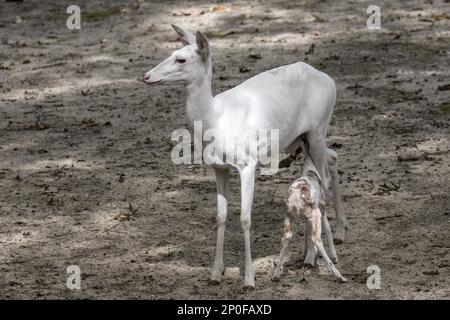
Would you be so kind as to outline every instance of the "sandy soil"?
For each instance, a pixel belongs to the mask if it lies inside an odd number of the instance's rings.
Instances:
[[[382,30],[366,29],[366,8],[374,1],[275,1],[189,2],[75,1],[82,9],[82,30],[73,31],[66,29],[66,7],[74,1],[39,1],[7,2],[0,0],[0,298],[70,298],[79,299],[128,298],[165,299],[170,298],[365,299],[406,298],[423,299],[450,298],[450,245],[449,226],[450,204],[449,120],[450,110],[450,3],[446,1],[377,1],[382,11]],[[252,247],[257,276],[254,292],[242,291],[243,241],[239,219],[239,186],[235,174],[232,180],[232,197],[226,233],[224,282],[214,287],[207,282],[215,248],[215,185],[210,168],[197,165],[175,166],[170,160],[172,130],[187,127],[183,86],[151,88],[141,83],[142,74],[181,46],[169,24],[173,23],[192,30],[203,30],[209,37],[213,52],[215,92],[221,92],[264,70],[302,60],[330,74],[338,85],[338,99],[329,133],[328,144],[339,152],[342,193],[349,226],[346,242],[338,246],[339,268],[350,281],[344,285],[336,283],[320,258],[318,267],[304,274],[298,269],[303,237],[296,234],[290,249],[290,263],[279,283],[270,282],[274,259],[279,250],[286,191],[293,178],[291,169],[284,169],[274,177],[258,177],[252,228]],[[79,264],[82,274],[81,291],[66,289],[66,266]],[[367,290],[368,265],[379,265],[382,277],[381,290]],[[331,205],[328,214],[334,226],[334,215]]]

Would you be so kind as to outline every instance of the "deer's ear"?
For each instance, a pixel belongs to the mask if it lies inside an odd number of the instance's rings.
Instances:
[[[171,24],[172,27],[177,33],[181,42],[185,45],[191,44],[195,44],[196,42],[196,38],[194,34],[186,30],[184,30],[175,25]]]
[[[201,57],[203,62],[206,62],[210,55],[209,43],[208,42],[206,38],[201,32],[197,31],[196,36],[197,52],[200,56]]]

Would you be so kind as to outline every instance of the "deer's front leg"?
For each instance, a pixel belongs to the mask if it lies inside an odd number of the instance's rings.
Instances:
[[[240,170],[241,188],[241,215],[240,219],[241,223],[241,226],[243,230],[245,247],[245,275],[244,288],[255,288],[254,281],[255,274],[252,262],[251,251],[250,235],[251,217],[251,211],[253,199],[254,192],[255,166],[247,166]]]
[[[224,237],[227,215],[227,209],[229,189],[229,169],[218,168],[214,168],[215,172],[217,187],[217,235],[216,250],[215,257],[210,279],[213,283],[217,283],[221,282],[222,275],[224,271],[223,255]]]

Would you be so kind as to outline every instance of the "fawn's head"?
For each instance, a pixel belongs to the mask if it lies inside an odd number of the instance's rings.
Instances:
[[[203,78],[210,68],[210,51],[208,42],[204,35],[198,31],[195,35],[174,25],[172,26],[179,36],[181,41],[185,46],[180,49],[175,51],[166,59],[149,71],[145,73],[143,81],[150,85],[163,84],[190,83],[198,79]]]

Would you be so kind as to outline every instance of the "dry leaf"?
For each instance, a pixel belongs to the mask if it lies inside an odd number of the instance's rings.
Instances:
[[[225,37],[232,34],[235,34],[235,31],[231,30],[227,31],[212,31],[207,34],[211,37],[216,37],[220,38],[221,37]]]
[[[28,129],[33,130],[45,130],[49,128],[49,125],[45,124],[46,123],[41,123],[37,121],[34,124],[29,126]]]
[[[89,127],[96,126],[97,124],[94,119],[90,118],[84,118],[81,122],[81,124],[86,126]]]
[[[193,13],[186,11],[178,11],[180,12],[176,12],[171,15],[175,16],[189,16]]]
[[[38,42],[39,44],[44,45],[53,44],[57,42],[58,41],[58,37],[56,36],[47,36],[43,38],[41,38]]]
[[[312,14],[315,19],[314,21],[319,23],[323,23],[328,21],[328,20],[319,16],[315,14]]]
[[[225,12],[225,8],[224,7],[220,5],[216,5],[208,9],[205,9],[193,14],[194,15],[202,15],[206,13],[220,13]]]
[[[450,84],[444,84],[446,85],[438,86],[438,90],[442,91],[449,90],[450,90]]]
[[[220,5],[217,5],[213,7],[210,10],[210,12],[213,12],[220,13],[225,11],[225,8],[224,7]]]
[[[115,220],[122,221],[126,221],[130,220],[130,218],[131,214],[126,212],[122,212],[117,214],[112,218]]]
[[[245,73],[251,71],[249,68],[243,65],[242,64],[239,68],[239,70],[241,73]]]
[[[450,17],[447,13],[443,13],[441,14],[432,14],[431,16],[433,20],[438,21],[446,19],[450,19]]]
[[[261,59],[262,57],[260,53],[250,53],[249,56],[249,58],[256,59]]]

